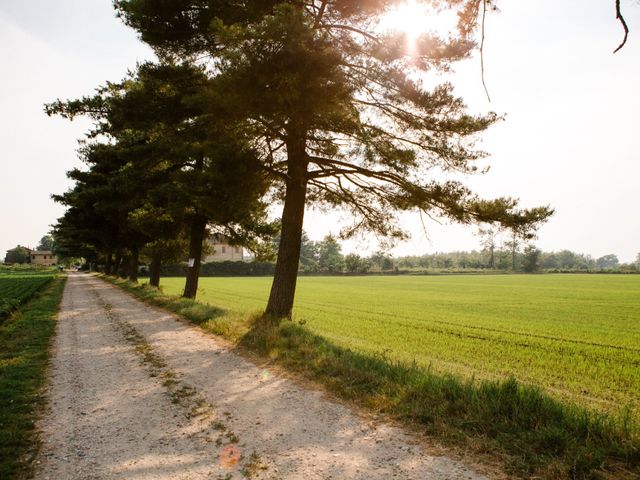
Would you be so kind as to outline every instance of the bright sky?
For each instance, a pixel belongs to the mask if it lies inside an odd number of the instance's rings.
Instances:
[[[482,147],[491,153],[489,174],[468,181],[483,196],[513,195],[529,206],[552,204],[557,214],[541,229],[537,245],[546,250],[569,249],[598,256],[614,252],[623,261],[632,261],[640,250],[640,136],[637,132],[637,117],[640,107],[640,8],[634,0],[621,1],[631,32],[628,44],[614,56],[612,52],[622,38],[622,30],[615,20],[614,1],[552,0],[526,1],[504,0],[498,3],[502,12],[488,16],[485,52],[486,80],[493,102],[484,97],[477,58],[457,67],[454,82],[459,93],[475,111],[493,110],[506,116],[506,120],[483,135]],[[151,51],[114,17],[110,0],[23,0],[19,2],[0,1],[0,55],[4,73],[0,77],[0,255],[17,244],[33,246],[64,211],[48,197],[70,188],[64,172],[80,164],[75,155],[76,141],[88,129],[88,123],[45,117],[42,105],[57,98],[72,98],[87,94],[107,80],[118,80],[139,61],[152,57]],[[418,215],[406,215],[402,220],[414,237],[396,248],[397,255],[479,248],[473,230],[426,221],[426,235]],[[314,239],[339,230],[335,215],[328,219],[313,211],[306,217],[305,228]],[[345,251],[375,249],[375,241],[348,242]]]

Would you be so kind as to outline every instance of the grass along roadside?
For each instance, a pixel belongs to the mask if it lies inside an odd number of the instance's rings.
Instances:
[[[41,393],[45,380],[45,374],[48,363],[50,341],[55,328],[56,316],[62,296],[66,277],[57,276],[45,286],[0,326],[0,479],[26,478],[31,470],[30,462],[36,450],[34,425],[36,413],[44,404],[44,399]]]
[[[108,280],[146,301],[174,312],[207,330],[225,337],[238,345],[323,385],[341,398],[368,409],[405,422],[412,428],[437,439],[445,445],[453,445],[503,462],[507,471],[515,476],[526,478],[637,478],[640,473],[640,429],[628,415],[613,416],[592,412],[583,407],[557,400],[537,388],[519,383],[513,379],[498,381],[465,380],[455,376],[438,374],[422,366],[356,352],[337,345],[294,322],[284,322],[278,327],[261,320],[259,314],[238,314],[193,301],[165,295],[157,289],[113,279]]]

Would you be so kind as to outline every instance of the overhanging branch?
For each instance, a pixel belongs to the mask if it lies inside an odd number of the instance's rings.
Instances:
[[[626,44],[629,32],[629,29],[625,20],[621,12],[620,0],[616,0],[616,19],[619,20],[622,25],[624,32],[624,37],[622,43],[614,50],[614,54],[617,52]]]

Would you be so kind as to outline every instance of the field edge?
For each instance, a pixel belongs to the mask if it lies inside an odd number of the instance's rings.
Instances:
[[[32,471],[32,463],[39,446],[35,419],[42,413],[46,400],[43,393],[46,383],[46,374],[50,359],[50,350],[66,280],[65,275],[57,275],[9,316],[0,327],[0,478],[29,478]]]

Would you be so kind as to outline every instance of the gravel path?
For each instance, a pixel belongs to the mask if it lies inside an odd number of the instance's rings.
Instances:
[[[324,398],[321,392],[305,389],[240,357],[222,345],[215,338],[161,310],[146,305],[117,288],[86,274],[72,274],[68,279],[58,324],[49,383],[49,412],[39,424],[44,444],[37,462],[36,479],[238,479],[245,478],[268,479],[486,479],[453,459],[428,453],[414,437],[393,426],[365,420],[346,407]]]

